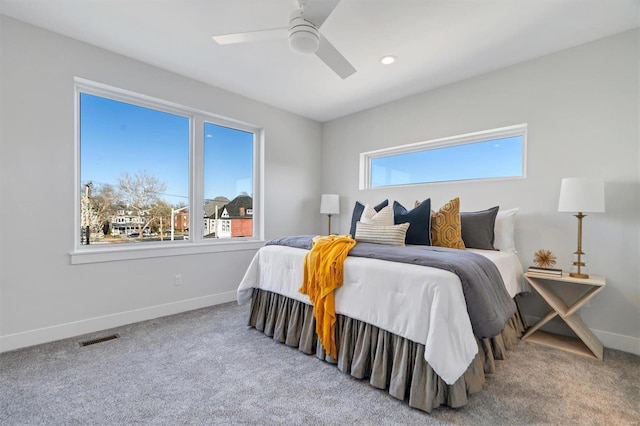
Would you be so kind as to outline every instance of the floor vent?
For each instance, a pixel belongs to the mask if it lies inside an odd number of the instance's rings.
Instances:
[[[78,343],[82,347],[91,345],[107,341],[116,339],[120,337],[118,334],[113,334],[111,335],[84,341]]]

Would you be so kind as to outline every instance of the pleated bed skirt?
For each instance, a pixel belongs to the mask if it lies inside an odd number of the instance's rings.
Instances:
[[[496,371],[495,360],[506,359],[506,350],[516,344],[524,331],[523,323],[517,312],[508,322],[500,335],[487,339],[476,339],[479,347],[478,353],[464,374],[453,385],[447,385],[432,369],[424,358],[424,345],[407,339],[369,324],[338,314],[335,331],[338,359],[334,359],[326,353],[317,338],[312,306],[278,294],[254,288],[248,325],[278,341],[308,354],[314,354],[319,358],[336,365],[339,370],[359,379],[367,379],[372,386],[385,390],[394,397],[405,401],[412,407],[428,412],[441,405],[460,407],[468,403],[468,395],[481,391],[486,375]]]

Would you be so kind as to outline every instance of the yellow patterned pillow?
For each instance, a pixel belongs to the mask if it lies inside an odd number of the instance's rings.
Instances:
[[[431,238],[433,246],[438,246],[459,249],[465,248],[461,235],[462,227],[461,229],[460,215],[459,198],[456,197],[443,205],[438,212],[431,211]]]

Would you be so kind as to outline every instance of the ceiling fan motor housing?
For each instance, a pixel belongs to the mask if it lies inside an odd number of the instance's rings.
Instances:
[[[302,9],[292,11],[290,18],[288,35],[290,48],[293,51],[300,54],[312,54],[316,52],[319,46],[320,39],[318,30],[315,25],[305,19],[302,15]]]

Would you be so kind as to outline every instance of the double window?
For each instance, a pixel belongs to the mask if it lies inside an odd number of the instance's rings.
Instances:
[[[362,153],[360,157],[360,189],[404,185],[456,181],[487,179],[525,178],[526,152],[526,124],[462,135]]]
[[[165,246],[169,247],[207,242],[224,242],[252,239],[259,234],[257,217],[253,212],[259,212],[258,178],[260,129],[221,118],[186,107],[78,79],[76,83],[78,195],[76,252]],[[241,231],[234,235],[235,221],[242,222],[237,227]]]

